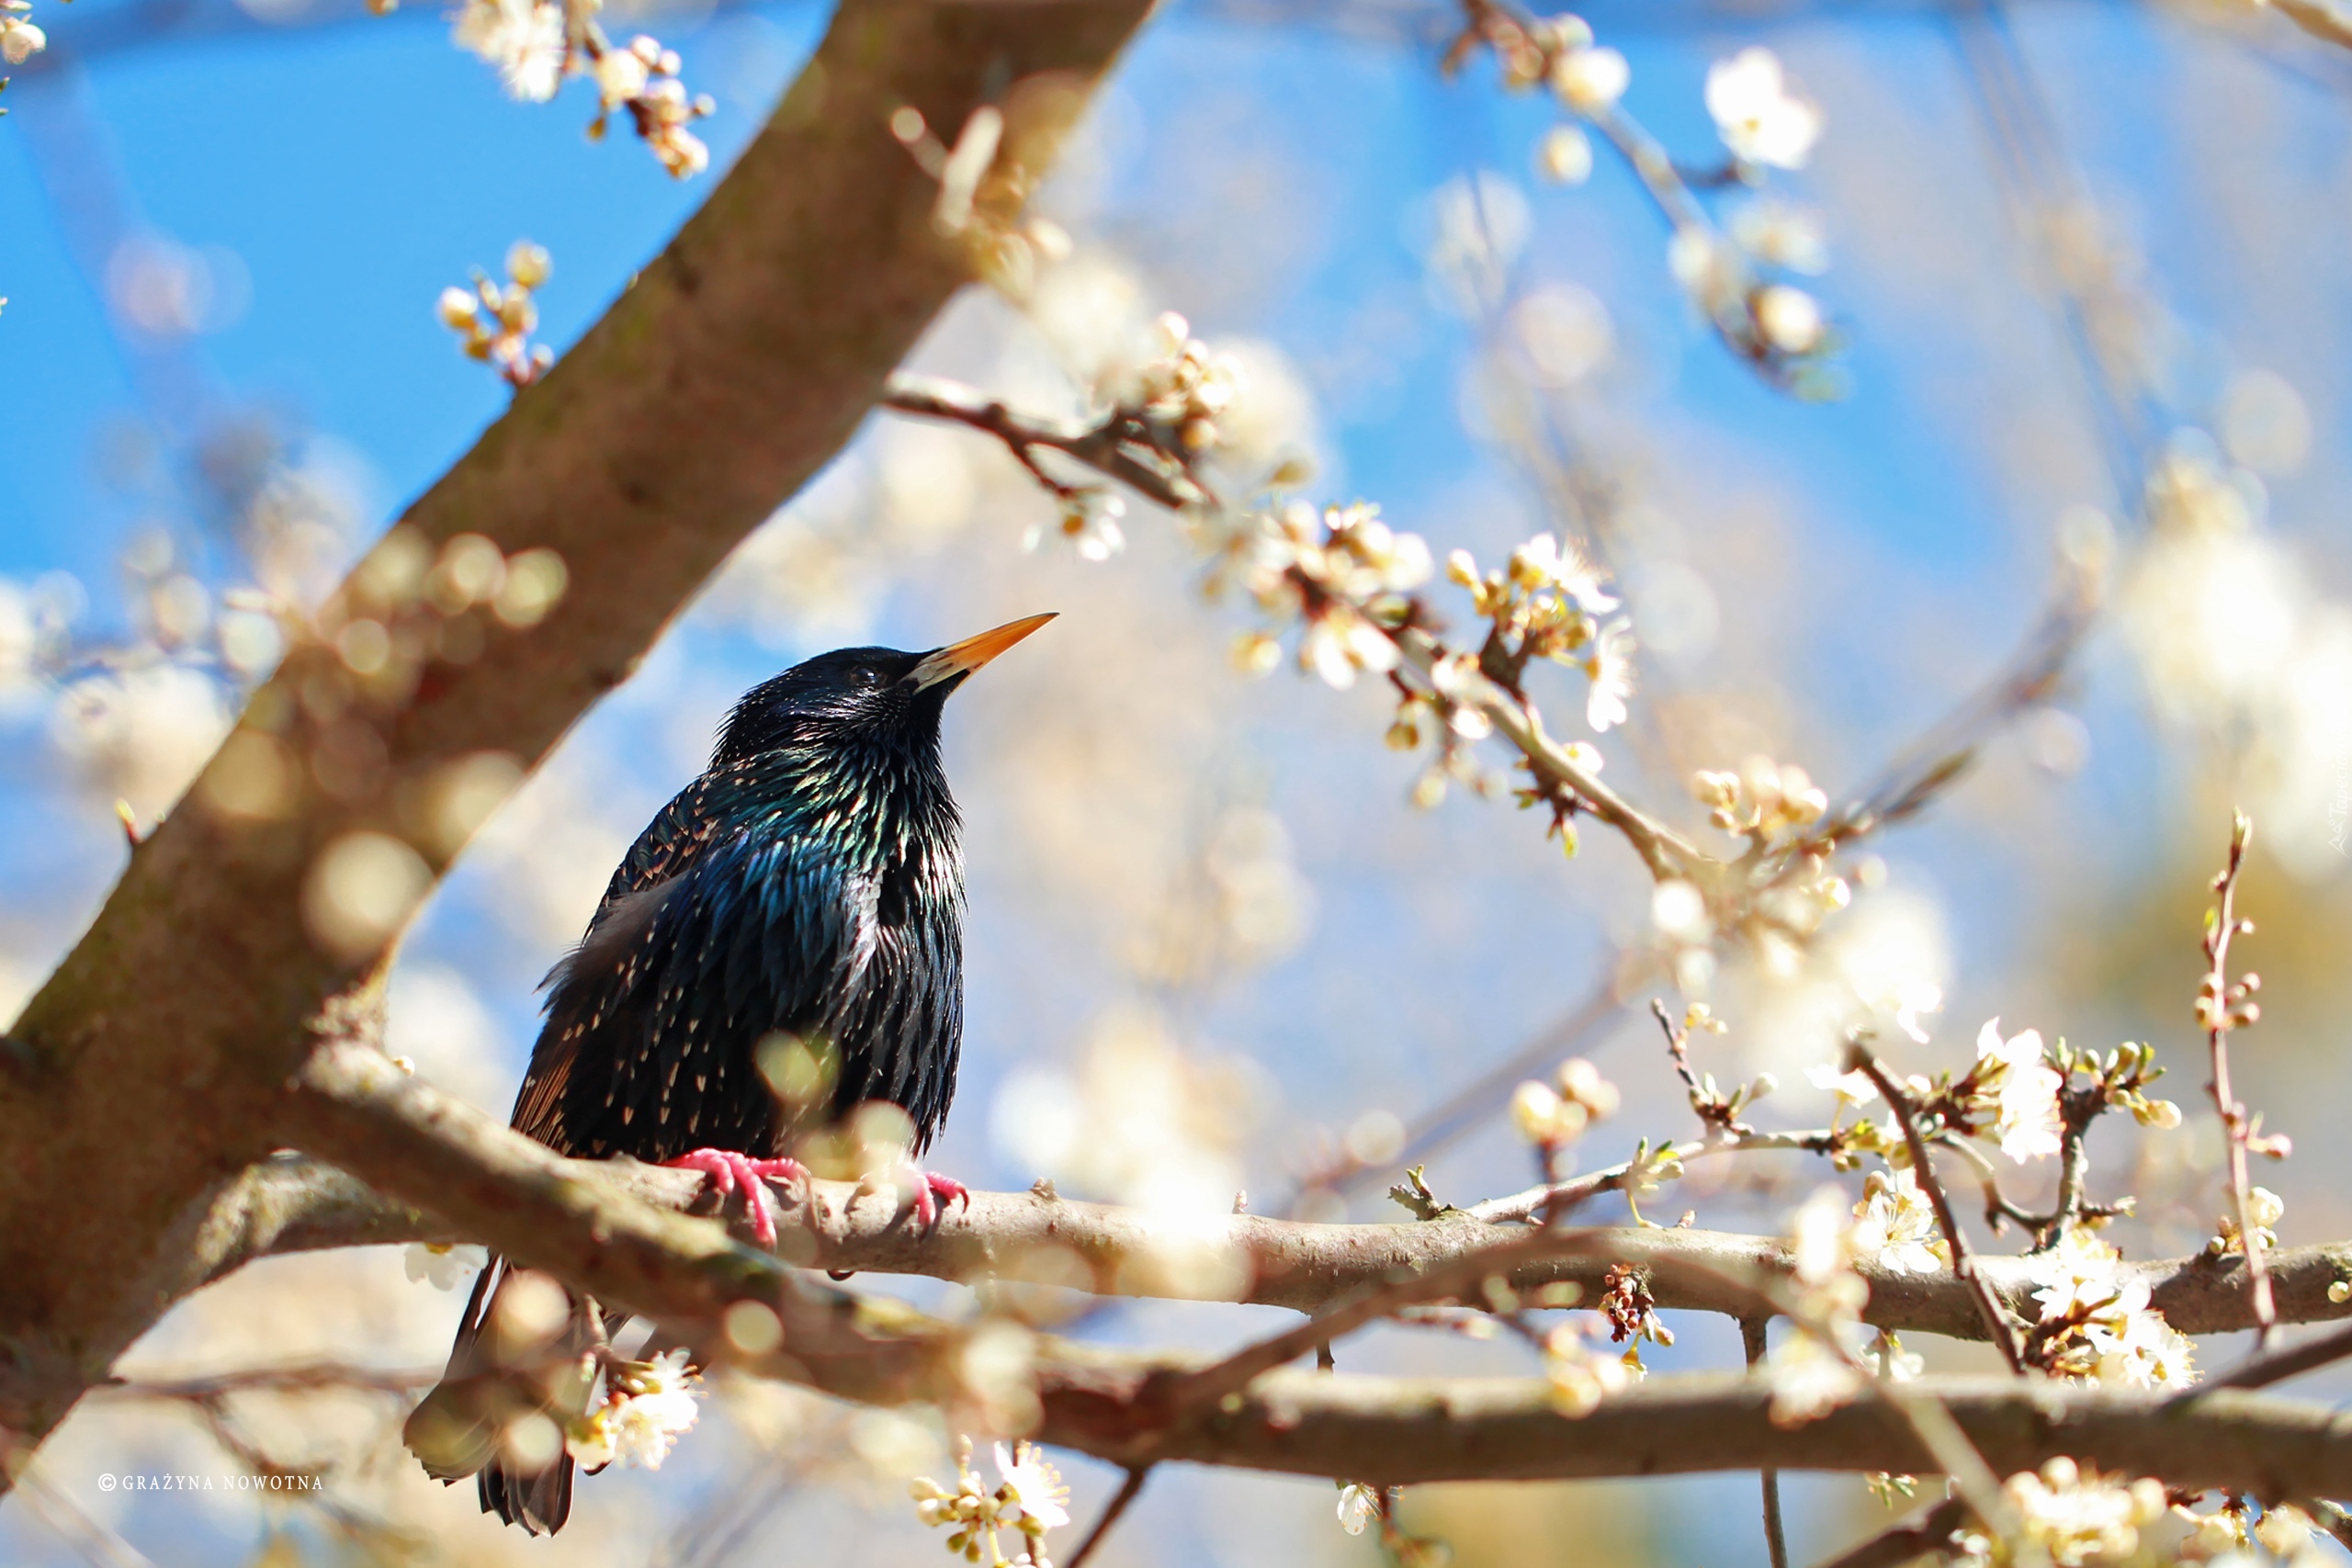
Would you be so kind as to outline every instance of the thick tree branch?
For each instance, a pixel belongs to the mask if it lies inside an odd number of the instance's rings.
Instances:
[[[621,679],[732,547],[847,442],[896,366],[967,276],[963,254],[933,228],[937,188],[889,131],[892,116],[910,108],[951,131],[986,103],[1006,114],[1001,161],[1040,166],[1099,72],[1147,13],[1148,0],[844,0],[813,61],[710,199],[580,344],[406,513],[401,544],[379,546],[354,584],[395,581],[400,551],[480,533],[503,549],[550,548],[566,563],[570,589],[550,615],[527,632],[488,625],[467,658],[415,665],[415,687],[351,702],[352,677],[327,646],[302,640],[247,713],[246,729],[296,749],[338,722],[367,722],[384,760],[382,788],[358,800],[309,793],[289,818],[254,824],[216,813],[203,782],[141,846],[90,931],[28,1008],[0,1055],[0,1427],[38,1440],[159,1312],[185,1252],[220,1225],[197,1201],[238,1176],[270,1149],[265,1107],[309,1050],[312,1020],[361,1007],[377,954],[322,952],[300,918],[307,875],[320,850],[356,829],[405,834],[401,810],[448,762],[488,750],[533,765],[590,704]],[[349,585],[322,613],[331,624],[372,591]]]
[[[1071,1258],[1083,1265],[1088,1288],[1105,1296],[1199,1296],[1317,1313],[1349,1292],[1398,1275],[1422,1273],[1525,1235],[1460,1211],[1429,1222],[1330,1225],[1246,1214],[1178,1218],[1034,1193],[976,1192],[926,1235],[905,1224],[887,1195],[858,1196],[853,1183],[818,1181],[810,1209],[794,1188],[779,1188],[781,1254],[788,1263],[836,1270],[1069,1283]],[[484,1233],[384,1196],[355,1177],[305,1156],[281,1155],[252,1168],[209,1204],[209,1220],[166,1292],[173,1300],[260,1257],[346,1246],[494,1240]],[[1736,1280],[1787,1277],[1789,1258],[1779,1239],[1705,1230],[1614,1230],[1602,1252],[1525,1261],[1508,1276],[1515,1290],[1566,1280],[1596,1292],[1611,1264],[1636,1263],[1661,1308],[1751,1315],[1759,1303]],[[2184,1333],[2230,1332],[2250,1327],[2241,1259],[2198,1256],[2123,1265],[2151,1287],[2153,1303]],[[1984,1325],[1971,1292],[1954,1277],[1894,1273],[1865,1260],[1858,1269],[1872,1290],[1866,1320],[1900,1332],[1981,1338]],[[2290,1248],[2271,1255],[2281,1319],[2309,1323],[2352,1317],[2352,1305],[2331,1303],[2328,1287],[2352,1273],[2352,1245]],[[581,1184],[672,1212],[708,1204],[699,1174],[624,1162],[562,1161],[540,1152]],[[2033,1309],[2023,1258],[1983,1257],[1978,1265],[2002,1303],[2021,1314]]]

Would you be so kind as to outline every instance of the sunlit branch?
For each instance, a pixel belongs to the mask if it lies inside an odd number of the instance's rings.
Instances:
[[[2262,1228],[2254,1221],[2248,1160],[2251,1130],[2247,1108],[2233,1096],[2229,1067],[2228,1041],[2232,1029],[2252,1023],[2260,1013],[2250,994],[2259,987],[2258,977],[2249,973],[2242,982],[2233,982],[2227,963],[2233,936],[2253,931],[2253,922],[2236,915],[2234,897],[2251,832],[2250,820],[2242,813],[2236,814],[2225,868],[2212,882],[2220,901],[2208,916],[2202,948],[2210,965],[2197,1002],[2198,1018],[2207,1032],[2211,1077],[2208,1087],[2224,1134],[2229,1183],[2240,1245],[2247,1263],[2247,1285],[2258,1350],[2267,1348],[2277,1320],[2262,1244]]]
[[[1523,1235],[1513,1224],[1542,1211],[1553,1190],[1543,1188],[1425,1222],[1333,1225],[1254,1215],[1169,1216],[1044,1194],[977,1192],[926,1235],[906,1224],[888,1193],[858,1197],[854,1183],[818,1181],[810,1197],[779,1188],[781,1255],[791,1264],[848,1271],[921,1275],[953,1280],[1022,1280],[1034,1262],[1039,1282],[1069,1285],[1069,1258],[1083,1264],[1082,1288],[1108,1296],[1189,1296],[1317,1311],[1351,1291],[1400,1273],[1416,1274]],[[175,1299],[260,1257],[354,1245],[490,1240],[477,1229],[391,1200],[352,1176],[315,1160],[286,1156],[250,1172],[216,1208],[219,1224],[169,1291]],[[1699,1230],[1616,1229],[1607,1257],[1562,1257],[1526,1263],[1507,1280],[1519,1291],[1565,1280],[1597,1292],[1611,1261],[1636,1265],[1661,1308],[1746,1316],[1758,1309],[1754,1293],[1726,1280],[1787,1275],[1790,1257],[1779,1238]],[[2147,1283],[2154,1307],[2184,1333],[2230,1332],[2250,1327],[2242,1259],[2201,1255],[2120,1266],[2122,1276]],[[1972,1294],[1954,1276],[1898,1273],[1866,1258],[1855,1266],[1871,1291],[1864,1320],[1894,1330],[1978,1339],[1985,1331]],[[681,1213],[707,1203],[699,1175],[623,1161],[565,1161],[540,1151],[548,1168],[586,1190]],[[2274,1255],[2272,1272],[2282,1322],[2319,1322],[2352,1316],[2352,1306],[2329,1300],[2330,1286],[2352,1273],[2352,1246],[2292,1247]],[[2011,1310],[2026,1311],[2033,1287],[2027,1258],[1984,1258],[1981,1273]],[[1773,1148],[1805,1149],[1807,1134],[1766,1134]],[[1623,1179],[1623,1166],[1577,1179]],[[729,1211],[739,1238],[750,1233],[741,1214]],[[1694,1145],[1680,1157],[1713,1157]]]
[[[1114,409],[1085,422],[1050,421],[1017,413],[1001,400],[989,399],[968,388],[935,378],[901,372],[892,376],[881,402],[897,412],[961,423],[998,438],[1039,483],[1064,501],[1075,496],[1073,488],[1041,466],[1035,455],[1041,449],[1060,452],[1171,510],[1214,503],[1211,497],[1149,423],[1125,410]]]

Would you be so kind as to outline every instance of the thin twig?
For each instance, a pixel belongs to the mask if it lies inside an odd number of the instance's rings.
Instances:
[[[1561,1212],[1608,1192],[1623,1189],[1634,1172],[1635,1162],[1626,1161],[1595,1171],[1473,1205],[1466,1211],[1473,1218],[1493,1224],[1532,1220],[1538,1214]],[[1647,1163],[1652,1168],[1668,1158],[1682,1162],[1721,1155],[1770,1151],[1796,1151],[1827,1155],[1837,1147],[1839,1134],[1827,1129],[1776,1133],[1751,1132],[1712,1140],[1667,1145]]]
[[[1966,1506],[1960,1498],[1949,1498],[1908,1517],[1822,1564],[1818,1568],[1896,1568],[1945,1548],[1968,1517]]]
[[[1928,1145],[1919,1127],[1917,1105],[1907,1092],[1899,1087],[1886,1068],[1857,1040],[1849,1043],[1849,1068],[1863,1070],[1894,1110],[1902,1127],[1918,1186],[1928,1194],[1952,1257],[1955,1274],[1968,1285],[1991,1337],[2013,1372],[2023,1373],[2025,1364],[2013,1323],[1975,1266],[1976,1260],[1932,1165]]]
[[[1107,1506],[1105,1510],[1069,1560],[1067,1568],[1083,1568],[1110,1531],[1142,1491],[1152,1467],[1147,1464],[1129,1469],[1120,1488]]]
[[[2178,1398],[2184,1403],[2204,1393],[2224,1389],[2253,1389],[2265,1387],[2352,1356],[2352,1325],[2345,1325],[2284,1348],[2256,1354],[2187,1390]]]
[[[1296,1326],[1256,1342],[1179,1379],[1171,1391],[1171,1406],[1180,1414],[1213,1407],[1228,1394],[1238,1393],[1259,1376],[1415,1303],[1465,1293],[1489,1278],[1508,1278],[1514,1269],[1538,1258],[1602,1252],[1611,1245],[1608,1230],[1565,1231],[1546,1228],[1497,1247],[1481,1249],[1423,1272],[1394,1278],[1362,1288]]]
[[[1759,1472],[1764,1527],[1770,1568],[1788,1568],[1790,1560],[1786,1542],[1778,1471],[1768,1467]],[[1742,1318],[1741,1326],[1747,1363],[1752,1370],[1761,1364],[1768,1350],[1768,1318],[1760,1315]]]
[[[2211,1074],[2209,1089],[2225,1134],[2232,1201],[2248,1269],[2249,1300],[2256,1324],[2256,1349],[2266,1349],[2276,1326],[2276,1306],[2256,1225],[2253,1223],[2247,1156],[2249,1134],[2247,1109],[2233,1096],[2229,1069],[2228,1037],[2233,1028],[2251,1023],[2260,1015],[2249,994],[2259,986],[2258,977],[2251,975],[2233,987],[2228,973],[2228,954],[2234,935],[2253,932],[2253,923],[2235,915],[2234,894],[2251,834],[2251,820],[2242,812],[2233,813],[2233,832],[2225,868],[2212,882],[2220,902],[2209,914],[2202,947],[2210,964],[2197,1007],[2208,1035]]]
[[[1071,500],[1079,491],[1041,467],[1035,453],[1040,448],[1057,451],[1124,483],[1172,512],[1216,502],[1182,457],[1170,452],[1148,423],[1133,411],[1117,408],[1087,422],[1051,421],[1016,412],[1003,402],[956,383],[902,371],[889,378],[881,405],[903,413],[959,423],[996,437],[1042,485],[1059,499]]]

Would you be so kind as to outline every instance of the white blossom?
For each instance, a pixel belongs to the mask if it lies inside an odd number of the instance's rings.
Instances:
[[[437,1290],[452,1290],[467,1277],[486,1266],[488,1256],[486,1247],[472,1244],[444,1246],[417,1243],[409,1245],[403,1251],[404,1272],[411,1282],[428,1281]]]
[[[1865,1200],[1853,1210],[1857,1221],[1850,1244],[1858,1256],[1874,1257],[1881,1266],[1894,1273],[1934,1274],[1943,1271],[1949,1260],[1948,1246],[1939,1235],[1934,1208],[1909,1168],[1901,1169],[1890,1176],[1873,1172],[1867,1184]]]
[[[19,65],[46,48],[46,32],[11,6],[5,14],[0,14],[0,56],[10,65]]]
[[[1997,1097],[1996,1134],[2002,1152],[2018,1163],[2060,1153],[2062,1119],[2057,1097],[2064,1080],[2044,1059],[2043,1043],[2038,1031],[2028,1030],[2004,1042],[1996,1017],[1983,1026],[1977,1045],[1979,1062],[1997,1064],[1988,1074]]]
[[[994,1459],[1009,1502],[1017,1505],[1018,1514],[1043,1530],[1067,1526],[1071,1517],[1068,1507],[1069,1490],[1056,1469],[1046,1458],[1043,1450],[1023,1440],[1009,1447],[1001,1441],[994,1446]]]
[[[1632,655],[1637,647],[1627,620],[1621,618],[1604,626],[1585,666],[1591,683],[1588,698],[1587,716],[1589,726],[1598,732],[1605,732],[1629,716],[1627,703],[1633,690]]]
[[[1579,609],[1598,615],[1617,608],[1620,600],[1607,592],[1608,572],[1587,558],[1573,542],[1564,543],[1556,534],[1539,534],[1513,550],[1508,570],[1512,581],[1532,590],[1556,592],[1574,601]]]
[[[1590,140],[1580,127],[1565,123],[1551,130],[1539,144],[1537,164],[1545,176],[1558,183],[1572,186],[1581,185],[1589,177],[1594,164],[1594,153]]]
[[[596,60],[593,72],[604,107],[610,110],[639,96],[648,86],[650,77],[648,62],[634,49],[605,49]]]
[[[1928,981],[1913,979],[1902,982],[1896,988],[1894,1009],[1897,1026],[1905,1034],[1918,1043],[1929,1043],[1929,1035],[1919,1021],[1919,1014],[1940,1011],[1944,998],[1941,987]]]
[[[1815,1088],[1832,1092],[1842,1102],[1858,1107],[1871,1102],[1877,1098],[1878,1091],[1868,1074],[1859,1069],[1841,1073],[1836,1066],[1825,1064],[1807,1067],[1804,1075]]]
[[[453,40],[497,68],[507,91],[517,99],[543,102],[552,98],[560,84],[567,55],[563,8],[548,0],[469,0],[456,20]]]
[[[1300,649],[1300,663],[1337,690],[1351,688],[1360,670],[1381,675],[1395,668],[1398,657],[1394,644],[1380,629],[1345,604],[1330,604],[1310,625]]]
[[[567,1450],[578,1462],[592,1469],[618,1461],[645,1469],[659,1470],[679,1436],[695,1426],[699,1410],[685,1349],[668,1351],[648,1362],[616,1362],[612,1369],[614,1386],[605,1404],[573,1426],[566,1439]]]
[[[1775,1427],[1792,1427],[1822,1416],[1850,1398],[1861,1386],[1860,1377],[1840,1356],[1810,1332],[1794,1334],[1773,1348],[1765,1364],[1772,1393],[1768,1415]]]
[[[2170,1325],[2152,1305],[2148,1283],[2122,1272],[2119,1252],[2083,1226],[2070,1226],[2052,1249],[2030,1259],[2030,1275],[2044,1325],[2072,1320],[2078,1325],[2058,1337],[2055,1368],[2063,1375],[2128,1388],[2178,1387],[2194,1381],[2194,1342]]]
[[[1380,1511],[1380,1494],[1376,1489],[1361,1483],[1351,1483],[1341,1488],[1338,1503],[1337,1516],[1339,1524],[1351,1536],[1362,1535]]]
[[[1577,113],[1590,115],[1607,111],[1621,98],[1630,83],[1630,67],[1624,56],[1613,48],[1586,47],[1566,51],[1556,58],[1552,73],[1553,87],[1562,101]]]
[[[1792,89],[1778,58],[1768,48],[1751,47],[1710,67],[1704,93],[1706,106],[1727,148],[1742,161],[1789,169],[1803,168],[1824,126],[1820,107]]]
[[[1758,332],[1772,347],[1789,355],[1806,355],[1820,346],[1826,327],[1819,303],[1809,293],[1784,284],[1770,284],[1756,291],[1751,306]]]

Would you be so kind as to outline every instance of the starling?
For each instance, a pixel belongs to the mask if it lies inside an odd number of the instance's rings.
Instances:
[[[548,976],[544,1023],[512,1116],[512,1126],[570,1157],[632,1157],[703,1170],[723,1195],[742,1188],[760,1239],[775,1239],[763,1177],[806,1178],[789,1152],[798,1135],[874,1100],[904,1109],[920,1155],[944,1120],[955,1087],[962,1024],[963,882],[958,816],[939,756],[943,703],[969,674],[1053,618],[1037,615],[924,654],[863,647],[817,656],[752,689],[727,720],[708,767],[648,825],[616,872],[581,943]],[[605,1331],[594,1303],[571,1296],[537,1336],[554,1381],[523,1388],[500,1364],[494,1313],[513,1271],[493,1257],[476,1281],[442,1382],[410,1417],[405,1435],[429,1472],[447,1483],[478,1472],[481,1507],[534,1534],[555,1532],[570,1512],[572,1460],[559,1449],[548,1459],[503,1449],[508,1422],[538,1407],[560,1416],[584,1414],[595,1377],[579,1369]],[[832,1092],[786,1102],[762,1069],[763,1042],[802,1041],[831,1068]],[[926,1225],[965,1189],[943,1177],[916,1173],[912,1212]]]

